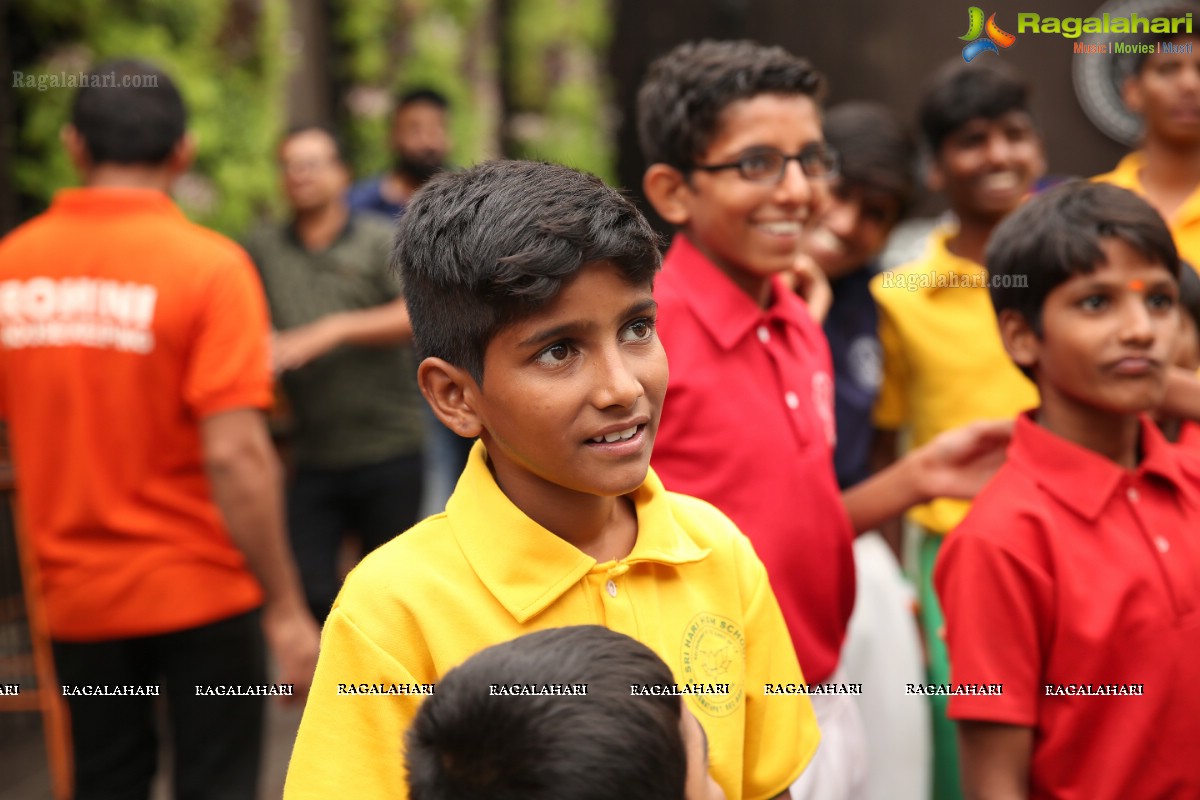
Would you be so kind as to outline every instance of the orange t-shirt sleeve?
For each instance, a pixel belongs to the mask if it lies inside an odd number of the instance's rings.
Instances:
[[[184,376],[183,397],[197,419],[239,408],[269,408],[272,402],[272,387],[269,362],[269,325],[267,308],[261,285],[248,258],[242,253],[223,268],[214,271],[200,309],[191,353]]]

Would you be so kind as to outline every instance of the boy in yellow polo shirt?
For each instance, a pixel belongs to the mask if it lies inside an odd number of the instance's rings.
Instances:
[[[1111,172],[1098,176],[1094,180],[1121,186],[1142,195],[1166,220],[1181,257],[1195,269],[1200,266],[1200,34],[1182,34],[1168,38],[1173,47],[1167,53],[1157,46],[1154,52],[1132,55],[1132,69],[1122,86],[1122,97],[1127,107],[1143,119],[1143,133],[1139,149],[1125,156]],[[1157,16],[1177,17],[1194,9],[1184,7],[1160,11]],[[1157,44],[1165,40],[1159,35],[1138,37],[1137,44]]]
[[[923,96],[918,117],[930,159],[929,187],[944,193],[957,220],[956,226],[934,232],[924,258],[874,278],[870,286],[879,308],[879,331],[883,357],[883,378],[875,409],[877,464],[895,457],[899,433],[907,434],[911,447],[920,447],[941,432],[981,419],[1009,419],[1038,403],[1036,388],[1013,364],[1003,348],[989,296],[987,272],[982,265],[985,244],[995,226],[1021,203],[1045,169],[1041,144],[1027,106],[1027,86],[999,63],[954,64],[936,74]],[[918,588],[929,659],[929,681],[940,684],[949,682],[945,646],[940,636],[943,621],[929,577],[943,536],[964,517],[969,502],[943,498],[913,509],[910,516],[922,533]],[[937,800],[961,797],[953,726],[945,716],[945,698],[934,697],[934,795]]]
[[[404,798],[400,749],[421,697],[445,672],[483,648],[538,629],[597,623],[645,643],[670,666],[681,693],[708,735],[712,775],[729,799],[781,797],[807,764],[820,737],[806,696],[766,694],[765,685],[804,683],[785,625],[761,563],[747,540],[726,517],[708,503],[666,491],[648,466],[666,385],[667,361],[656,335],[652,282],[660,264],[657,237],[630,202],[592,177],[558,165],[497,161],[436,178],[417,195],[398,227],[395,257],[401,267],[416,343],[424,358],[417,375],[423,393],[442,422],[460,435],[479,439],[444,514],[435,515],[371,554],[348,577],[324,628],[320,659],[291,760],[286,798]]]

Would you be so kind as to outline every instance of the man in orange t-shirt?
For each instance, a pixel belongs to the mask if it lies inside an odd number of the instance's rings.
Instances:
[[[157,756],[154,695],[166,694],[170,714],[176,797],[255,798],[265,695],[290,691],[267,682],[263,634],[295,696],[304,697],[315,662],[318,632],[304,602],[283,533],[279,469],[261,411],[271,403],[266,306],[249,258],[233,242],[188,222],[164,192],[188,165],[192,151],[181,96],[167,76],[146,65],[127,61],[98,67],[76,96],[64,141],[86,187],[60,192],[49,210],[0,241],[0,416],[9,421],[20,511],[35,561],[58,673],[71,713],[77,797],[148,796]]]

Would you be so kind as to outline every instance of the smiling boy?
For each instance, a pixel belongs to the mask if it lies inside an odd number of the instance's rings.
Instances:
[[[992,426],[955,433],[956,445],[943,438],[841,496],[834,471],[834,381],[828,343],[808,307],[783,280],[801,258],[803,233],[825,206],[839,160],[823,140],[819,104],[824,80],[808,62],[781,49],[746,41],[705,41],[680,45],[651,65],[638,97],[639,133],[647,166],[642,187],[659,214],[676,228],[655,293],[660,305],[659,331],[673,367],[653,466],[670,488],[706,499],[731,517],[750,538],[771,579],[802,668],[812,683],[842,682],[837,663],[855,595],[853,535],[943,491],[974,493],[979,466],[1002,453],[992,445],[1006,435]],[[866,768],[865,740],[857,708],[846,693],[812,697],[822,732],[822,746],[792,796],[825,800],[859,796]]]
[[[874,411],[875,428],[874,462],[886,463],[902,451],[899,444],[905,435],[916,448],[948,429],[978,420],[1009,420],[1037,403],[1036,387],[1012,365],[1001,343],[987,290],[988,272],[983,265],[984,248],[995,227],[1024,201],[1046,168],[1041,141],[1029,109],[1029,87],[1019,76],[999,62],[955,62],[939,70],[927,85],[920,104],[919,125],[929,166],[926,178],[929,188],[944,194],[956,223],[934,232],[921,259],[874,278],[870,286],[879,310],[879,337],[883,353],[883,376]],[[940,496],[908,514],[919,542],[918,587],[921,620],[928,652],[928,681],[939,685],[947,680],[946,650],[939,634],[943,624],[930,576],[943,536],[966,515],[968,502]],[[945,697],[933,696],[934,798],[953,800],[960,797],[954,730],[945,715]],[[888,535],[893,544],[901,541],[898,527]]]
[[[400,224],[396,247],[421,362],[418,378],[424,395],[441,421],[462,437],[480,437],[444,514],[433,516],[370,555],[348,578],[325,626],[315,683],[292,754],[286,797],[405,797],[398,752],[419,696],[339,696],[338,684],[397,685],[431,683],[478,650],[531,631],[574,624],[600,624],[643,641],[669,665],[678,684],[728,684],[725,694],[686,697],[709,737],[712,774],[728,798],[772,798],[784,793],[811,756],[819,738],[808,699],[763,698],[762,685],[783,680],[803,681],[763,565],[735,526],[711,505],[666,491],[649,466],[667,379],[667,362],[655,330],[656,305],[650,289],[660,262],[656,235],[629,201],[593,177],[556,165],[495,161],[460,173],[439,176],[417,195]]]
[[[991,289],[1005,348],[1019,368],[1035,376],[1042,405],[1018,419],[1007,461],[942,548],[934,578],[945,616],[954,684],[1002,683],[1001,696],[951,696],[948,714],[958,721],[964,790],[968,797],[1040,798],[1085,797],[1090,800],[1200,796],[1200,774],[1195,761],[1194,726],[1200,710],[1200,471],[1195,454],[1169,445],[1146,415],[1162,402],[1180,327],[1177,279],[1181,266],[1167,226],[1150,206],[1131,192],[1110,185],[1075,182],[1034,199],[997,229],[986,258],[992,275],[1028,275],[1028,287]]]

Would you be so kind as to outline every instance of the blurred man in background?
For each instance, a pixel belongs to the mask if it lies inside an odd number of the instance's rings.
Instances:
[[[344,198],[350,174],[336,136],[328,130],[312,126],[295,128],[284,137],[278,150],[284,190],[292,220],[254,232],[246,245],[263,278],[275,330],[273,365],[282,378],[295,423],[293,438],[295,469],[288,488],[288,525],[310,608],[317,619],[324,620],[340,587],[339,552],[344,535],[352,530],[361,537],[364,554],[416,523],[422,495],[424,425],[410,346],[411,327],[397,274],[389,268],[392,225],[376,215],[352,213]]]
[[[265,695],[289,692],[268,685],[263,635],[295,695],[303,699],[312,678],[319,641],[284,537],[280,471],[262,412],[271,404],[266,305],[249,259],[233,242],[187,221],[165,192],[189,166],[194,149],[181,96],[168,76],[146,64],[122,60],[98,67],[76,96],[63,141],[86,186],[60,192],[47,212],[14,231],[0,245],[0,417],[7,418],[19,482],[18,505],[34,555],[58,673],[70,711],[77,799],[148,797],[157,762],[156,697],[164,688],[173,748],[174,797],[254,800],[257,795]]]

